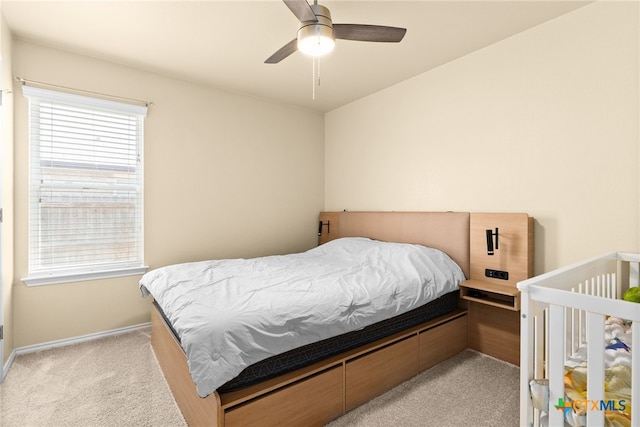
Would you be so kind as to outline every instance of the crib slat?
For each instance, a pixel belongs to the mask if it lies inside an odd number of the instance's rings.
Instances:
[[[629,265],[630,273],[629,271],[630,279],[630,285],[631,287],[635,287],[640,285],[640,264],[636,262],[630,262]]]
[[[605,319],[603,315],[592,313],[588,313],[587,318],[587,331],[588,335],[587,342],[587,357],[588,363],[587,386],[587,400],[600,402],[605,400],[604,391],[604,370],[605,370],[603,345],[604,341]],[[594,426],[604,426],[604,412],[600,410],[590,410],[593,408],[587,407],[587,425]]]
[[[547,360],[545,353],[546,349],[545,340],[546,335],[545,324],[546,310],[536,316],[533,324],[534,330],[534,339],[529,341],[529,343],[533,343],[534,359],[534,368],[535,378],[545,378],[545,360]]]
[[[565,328],[564,321],[564,311],[563,307],[555,305],[550,305],[549,310],[549,326],[548,331],[549,335],[548,339],[549,353],[548,365],[549,379],[549,426],[559,426],[564,425],[563,418],[564,412],[560,410],[556,410],[553,406],[564,400],[564,348],[565,344],[564,335]]]

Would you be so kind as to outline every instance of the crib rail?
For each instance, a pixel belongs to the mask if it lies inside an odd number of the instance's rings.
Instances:
[[[620,253],[611,253],[571,265],[518,283],[521,294],[521,359],[520,412],[521,426],[539,426],[542,413],[533,409],[530,397],[529,384],[530,379],[547,379],[549,383],[549,425],[563,425],[563,411],[554,410],[553,406],[564,397],[564,362],[581,347],[586,345],[588,362],[587,383],[587,399],[591,401],[604,401],[604,354],[603,347],[606,317],[615,316],[632,321],[632,333],[636,338],[632,350],[632,396],[631,407],[636,408],[631,425],[640,425],[640,354],[638,341],[640,336],[640,305],[620,300],[622,293],[631,287],[640,285],[640,254]],[[604,426],[604,411],[587,411],[587,426]]]

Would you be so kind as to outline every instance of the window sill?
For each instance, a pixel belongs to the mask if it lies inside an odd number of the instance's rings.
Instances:
[[[144,274],[147,270],[149,266],[140,266],[101,271],[79,272],[65,272],[53,273],[46,275],[40,275],[27,277],[20,279],[28,286],[39,286],[75,282],[111,278]]]

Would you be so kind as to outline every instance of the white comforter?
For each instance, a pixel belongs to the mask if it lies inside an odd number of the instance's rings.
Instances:
[[[250,259],[215,260],[174,265],[150,271],[141,278],[140,285],[143,296],[152,295],[163,310],[179,336],[199,395],[205,397],[236,376],[247,366],[267,358],[310,343],[355,330],[411,310],[456,289],[464,277],[460,267],[441,251],[417,245],[379,242],[363,238],[344,238],[332,241],[303,253]]]

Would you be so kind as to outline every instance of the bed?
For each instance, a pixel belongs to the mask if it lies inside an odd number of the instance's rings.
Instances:
[[[640,416],[638,412],[640,398],[640,353],[633,344],[633,336],[637,340],[640,333],[640,304],[622,300],[621,295],[631,287],[638,287],[640,254],[612,253],[583,261],[518,283],[521,294],[521,346],[520,417],[522,426],[640,426]]]
[[[321,357],[279,372],[238,384],[233,383],[244,371],[229,383],[222,384],[228,377],[215,381],[212,386],[203,388],[194,384],[182,343],[174,328],[178,323],[155,304],[152,310],[152,345],[176,401],[189,425],[237,426],[256,425],[322,425],[404,381],[467,348],[468,323],[466,307],[459,301],[457,288],[452,292],[446,292],[428,304],[449,299],[446,307],[424,317],[423,306],[419,304],[398,315],[373,324],[359,325],[355,330],[334,338],[345,337],[350,346],[333,349]],[[469,213],[445,212],[327,212],[319,214],[319,244],[351,238],[420,245],[442,251],[460,268],[464,278],[470,275]],[[312,343],[289,351],[304,350],[312,355],[321,351]],[[246,368],[258,367],[258,371],[265,370],[260,364],[272,358],[268,358]],[[381,335],[371,329],[385,329]],[[348,335],[364,332],[365,337]],[[386,322],[394,323],[389,329]],[[284,355],[290,350],[287,344]]]

